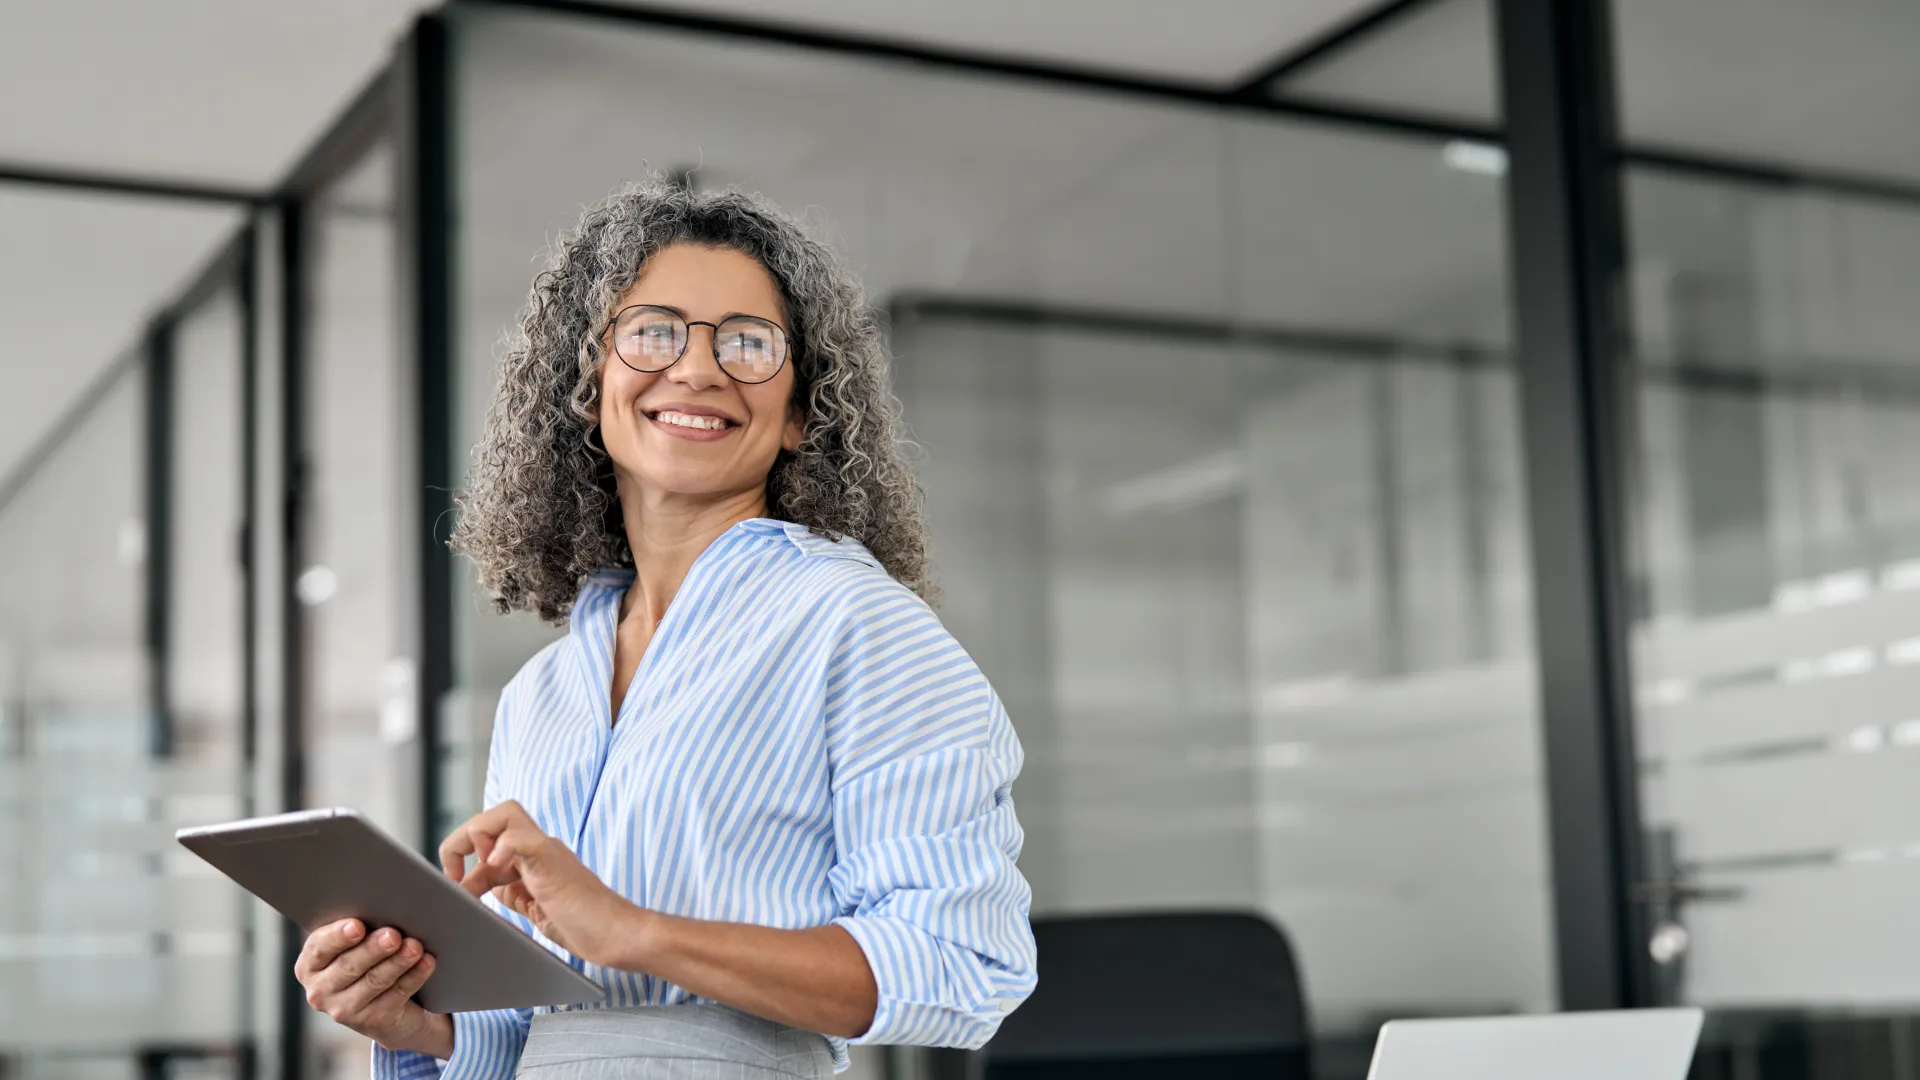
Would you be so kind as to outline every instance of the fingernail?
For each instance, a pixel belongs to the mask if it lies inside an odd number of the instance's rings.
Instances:
[[[409,940],[404,944],[403,951],[404,956],[410,959],[418,955],[420,951],[420,946],[417,941]]]
[[[363,935],[363,928],[356,922],[348,922],[344,927],[345,936],[350,940],[359,940]]]

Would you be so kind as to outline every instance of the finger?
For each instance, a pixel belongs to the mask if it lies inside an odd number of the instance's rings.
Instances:
[[[465,874],[466,856],[474,852],[475,845],[469,829],[473,820],[470,820],[458,827],[443,840],[439,849],[439,855],[444,872],[449,876],[457,880]]]
[[[387,990],[371,1002],[366,1011],[385,1014],[398,1014],[438,968],[436,958],[430,954],[425,954]]]
[[[542,858],[550,839],[536,829],[527,827],[514,827],[490,838],[490,849],[485,857],[476,861],[473,871],[483,871],[490,885],[500,885],[519,878],[523,867]]]
[[[537,900],[520,884],[495,889],[495,894],[500,903],[514,913],[531,923],[534,929],[544,934],[549,931],[544,914]]]
[[[512,884],[495,888],[492,893],[499,902],[510,910],[523,916],[527,916],[534,899],[523,883],[516,882]]]
[[[535,831],[520,830],[506,832],[497,838],[493,851],[486,859],[477,862],[461,884],[477,897],[490,888],[522,881],[528,868],[538,866],[544,857],[549,838]]]
[[[528,834],[545,837],[544,831],[519,802],[512,800],[508,800],[493,807],[490,812],[497,815],[497,827],[489,830],[496,843],[500,837],[510,834]]]
[[[331,997],[329,1013],[336,1019],[358,1016],[381,995],[393,986],[418,963],[424,953],[421,943],[414,939],[406,939],[400,948],[368,969],[361,977]]]
[[[424,954],[424,947],[418,939],[406,938],[398,950],[369,969],[356,984],[373,991],[368,995],[369,999],[390,988],[417,963]]]
[[[356,919],[347,919],[317,929],[306,938],[295,966],[296,977],[304,983],[309,976],[327,967],[343,952],[359,943],[364,936],[365,930],[363,923]]]
[[[535,828],[509,828],[494,839],[492,850],[484,861],[488,865],[495,867],[518,866],[523,863],[537,860],[543,857],[550,839]]]
[[[423,986],[437,969],[437,958],[424,952],[417,962],[405,973],[387,993],[396,994],[403,998],[409,998]]]
[[[475,866],[461,882],[462,887],[471,895],[479,898],[491,889],[516,883],[521,879],[517,869],[511,866],[495,868],[483,863]]]
[[[392,928],[384,928],[375,932],[360,944],[339,954],[330,964],[316,973],[308,985],[311,997],[315,992],[331,997],[344,992],[375,966],[402,948],[404,940],[401,934]]]
[[[493,858],[476,861],[461,880],[462,887],[472,895],[478,897],[495,887],[510,884],[520,879],[520,868],[510,859],[503,861]],[[510,852],[513,848],[496,846],[495,853]]]
[[[465,856],[480,850],[482,844],[491,845],[495,837],[506,829],[518,807],[517,803],[507,802],[477,813],[457,828],[442,842],[440,853],[443,870],[457,881],[465,872]]]

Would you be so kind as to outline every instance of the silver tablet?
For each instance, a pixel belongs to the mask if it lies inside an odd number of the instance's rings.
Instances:
[[[414,998],[429,1011],[445,1013],[604,1001],[604,990],[474,898],[436,866],[348,808],[305,811],[180,830],[176,840],[309,932],[348,917],[361,919],[370,931],[391,926],[420,941],[436,959],[436,971]]]

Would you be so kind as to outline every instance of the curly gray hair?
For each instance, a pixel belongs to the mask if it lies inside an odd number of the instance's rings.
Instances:
[[[804,405],[804,436],[797,451],[780,453],[766,483],[768,512],[817,531],[861,540],[896,580],[929,597],[919,493],[903,454],[903,438],[880,328],[859,283],[838,257],[767,200],[741,192],[694,193],[656,178],[623,188],[585,212],[576,228],[560,238],[547,269],[536,276],[521,323],[500,364],[500,384],[474,455],[451,543],[477,564],[480,583],[498,611],[527,610],[552,623],[564,620],[586,575],[607,567],[633,565],[615,493],[613,466],[597,434],[603,333],[620,299],[651,255],[676,242],[733,249],[758,259],[773,276],[789,309],[796,400]]]

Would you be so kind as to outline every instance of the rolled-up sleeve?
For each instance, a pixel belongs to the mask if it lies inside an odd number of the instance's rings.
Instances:
[[[1003,1018],[1031,993],[1036,981],[1029,887],[1016,865],[1023,838],[1009,791],[1023,761],[1019,742],[1005,710],[973,662],[921,601],[899,588],[864,597],[837,648],[826,691],[837,859],[830,879],[842,916],[834,921],[856,939],[871,965],[879,993],[873,1024],[854,1042],[978,1048],[992,1036]]]
[[[374,1044],[371,1080],[423,1080],[432,1076],[445,1080],[512,1080],[527,1036],[533,1009],[451,1013],[455,1034],[453,1055],[444,1061],[413,1051],[391,1051]],[[508,751],[509,725],[514,689],[511,683],[501,696],[491,738],[482,805],[491,806],[503,799],[501,775]],[[482,903],[527,933],[532,934],[531,922],[501,905],[490,893],[482,897]]]

